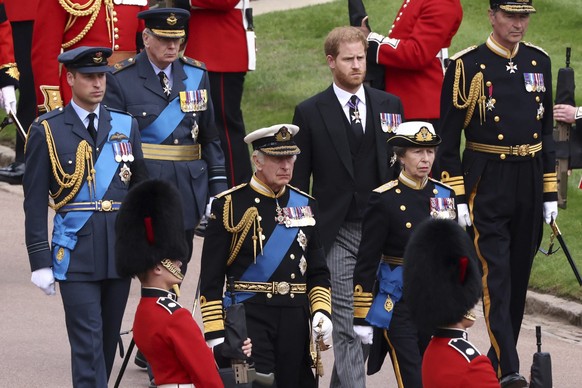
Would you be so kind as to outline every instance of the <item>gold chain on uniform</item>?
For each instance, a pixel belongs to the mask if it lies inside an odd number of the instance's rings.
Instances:
[[[54,204],[49,203],[50,207],[55,210],[59,209],[71,200],[78,192],[83,181],[86,165],[88,172],[87,178],[91,199],[93,195],[92,192],[94,189],[96,172],[94,168],[92,154],[92,149],[88,142],[84,140],[80,142],[77,148],[75,170],[72,174],[67,174],[62,167],[58,158],[56,146],[50,127],[46,120],[41,123],[44,126],[49,156],[54,177],[60,187],[56,193],[49,193],[53,200],[59,196],[64,189],[72,188],[70,193],[59,202]]]
[[[468,97],[465,93],[466,84],[464,65],[462,59],[456,61],[453,89],[453,105],[459,110],[467,109],[467,112],[464,123],[463,128],[467,127],[473,115],[477,102],[479,106],[480,122],[483,123],[485,116],[485,102],[486,98],[484,93],[483,74],[482,72],[478,72],[471,81]],[[463,80],[462,87],[459,86],[461,75]],[[463,104],[462,106],[458,101],[459,97]]]
[[[67,13],[69,13],[69,17],[65,28],[65,32],[69,30],[75,22],[78,17],[91,15],[91,16],[87,24],[77,36],[69,41],[62,44],[62,48],[66,49],[79,42],[87,33],[92,27],[100,11],[102,2],[105,4],[106,18],[110,43],[113,24],[113,19],[111,15],[113,11],[113,4],[112,0],[90,0],[85,4],[79,4],[71,0],[59,0],[60,4]]]
[[[227,263],[228,267],[234,262],[251,227],[254,226],[253,234],[252,238],[254,251],[254,257],[256,260],[257,252],[257,240],[259,241],[261,252],[263,248],[262,241],[262,228],[260,224],[260,220],[258,210],[256,207],[251,207],[246,210],[238,224],[234,226],[232,204],[232,199],[231,195],[225,195],[225,204],[223,210],[223,223],[226,230],[234,235],[231,242],[230,253]]]

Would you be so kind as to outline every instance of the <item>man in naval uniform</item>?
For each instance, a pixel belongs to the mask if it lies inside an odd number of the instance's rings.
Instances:
[[[442,170],[434,175],[455,189],[458,200],[458,221],[463,226],[467,226],[474,239],[483,273],[484,309],[491,345],[488,354],[498,375],[502,387],[522,387],[527,385],[525,378],[519,374],[520,366],[516,347],[523,316],[527,289],[532,263],[541,239],[543,222],[549,223],[557,218],[557,186],[553,132],[551,63],[547,54],[541,49],[522,41],[530,20],[530,14],[536,12],[530,0],[490,0],[489,20],[493,30],[486,43],[471,47],[455,55],[446,73],[441,98],[441,123],[439,132],[443,139],[437,155],[437,165]],[[463,130],[466,140],[462,159],[459,150]]]
[[[245,142],[253,146],[252,161],[256,171],[249,182],[219,194],[213,203],[202,253],[200,302],[206,341],[212,347],[224,342],[224,309],[230,304],[232,291],[237,302],[244,303],[248,336],[252,339],[254,360],[257,372],[275,374],[276,386],[280,388],[315,387],[315,378],[310,370],[309,343],[310,335],[321,336],[327,343],[332,333],[329,271],[326,265],[323,247],[319,236],[316,200],[287,184],[292,177],[296,156],[300,151],[293,139],[299,129],[296,125],[282,124],[256,130],[245,137]],[[234,290],[230,289],[223,295],[225,278],[234,278]],[[312,329],[307,325],[311,319]]]
[[[227,189],[223,154],[215,125],[208,75],[203,64],[186,57],[179,57],[180,46],[186,36],[186,28],[190,13],[182,9],[170,8],[160,8],[142,12],[137,16],[145,21],[145,29],[142,35],[145,48],[144,52],[117,65],[117,70],[108,79],[108,91],[104,103],[109,106],[129,112],[137,119],[143,143],[144,158],[151,178],[165,180],[177,187],[181,195],[189,254],[185,259],[182,269],[184,273],[192,252],[194,231],[204,213],[209,198]]]
[[[130,287],[130,279],[121,277],[115,269],[114,240],[114,227],[117,211],[131,185],[148,177],[143,161],[137,121],[127,114],[104,107],[101,103],[106,86],[107,59],[111,54],[111,48],[81,47],[62,53],[57,59],[67,70],[67,80],[72,90],[72,100],[67,106],[47,113],[36,119],[30,127],[26,147],[26,171],[23,180],[26,242],[32,273],[31,281],[49,295],[55,294],[55,280],[59,282],[72,358],[72,386],[77,387],[96,387],[105,388],[113,365],[123,315]],[[47,219],[48,215],[47,194],[50,195],[49,206],[56,211],[53,222],[52,242],[48,241]]]

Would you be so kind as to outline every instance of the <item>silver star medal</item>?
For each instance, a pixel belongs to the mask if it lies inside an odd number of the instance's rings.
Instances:
[[[545,111],[545,109],[542,103],[540,102],[539,106],[537,110],[537,119],[540,120],[543,118]]]
[[[197,139],[197,138],[199,134],[199,127],[197,122],[195,122],[195,123],[192,127],[191,133],[192,137],[196,143]]]
[[[496,100],[491,97],[489,97],[488,101],[486,103],[486,107],[488,111],[492,111],[495,107],[495,104]]]
[[[302,256],[299,262],[299,268],[302,275],[305,275],[307,268],[307,262],[304,256]]]
[[[122,182],[126,185],[128,185],[131,179],[131,176],[132,174],[129,167],[128,167],[126,163],[124,163],[120,170],[119,177],[120,177]]]
[[[361,123],[360,112],[356,110],[355,110],[352,116],[352,121],[354,121],[356,123]]]
[[[515,73],[518,69],[516,63],[515,65],[511,59],[506,66],[506,70],[510,72],[511,73]]]
[[[305,234],[301,229],[298,233],[297,237],[297,241],[303,250],[305,251],[307,246],[308,240]]]
[[[169,81],[170,80],[166,77],[164,77],[163,82],[164,84],[163,91],[166,96],[169,96],[171,93],[171,87]]]

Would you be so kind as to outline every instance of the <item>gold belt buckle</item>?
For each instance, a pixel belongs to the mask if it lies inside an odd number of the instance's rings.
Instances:
[[[111,211],[112,209],[112,202],[108,200],[104,200],[100,202],[101,204],[101,210],[107,212]]]
[[[285,295],[289,293],[290,289],[290,284],[286,282],[278,282],[275,287],[276,293],[280,294],[281,295]]]
[[[517,152],[519,156],[526,156],[530,153],[529,150],[529,144],[525,144],[517,146]]]

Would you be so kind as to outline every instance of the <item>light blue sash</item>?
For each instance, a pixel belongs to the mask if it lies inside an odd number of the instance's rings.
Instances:
[[[269,280],[282,261],[298,233],[300,227],[294,227],[288,228],[284,225],[278,223],[263,249],[263,254],[258,255],[256,259],[256,263],[251,264],[239,279],[240,281],[259,282],[265,282]],[[290,195],[287,207],[293,207],[306,206],[308,203],[308,198],[295,192],[296,191],[290,190]],[[237,304],[255,295],[253,292],[236,292],[235,295]],[[223,300],[224,308],[229,307],[232,302],[229,290],[227,291]]]
[[[66,280],[66,275],[70,262],[70,252],[75,248],[77,241],[77,233],[82,228],[93,213],[92,211],[74,211],[62,214],[58,212],[53,219],[54,224],[52,240],[53,269],[54,277],[59,280]],[[107,141],[108,146],[104,146],[94,167],[96,172],[95,193],[95,198],[90,198],[89,188],[86,180],[75,197],[75,202],[82,202],[97,201],[102,199],[110,185],[117,171],[118,167],[110,140]],[[131,128],[131,116],[114,112],[110,112],[112,119],[111,124],[114,131],[124,134],[129,140]]]
[[[155,144],[159,144],[169,136],[177,127],[185,116],[185,112],[180,109],[180,99],[178,95],[177,97],[173,99],[153,122],[148,126],[141,130],[141,139],[143,143]],[[188,78],[184,82],[186,91],[193,90],[197,90],[200,84],[204,71],[200,68],[184,65],[183,68]]]

